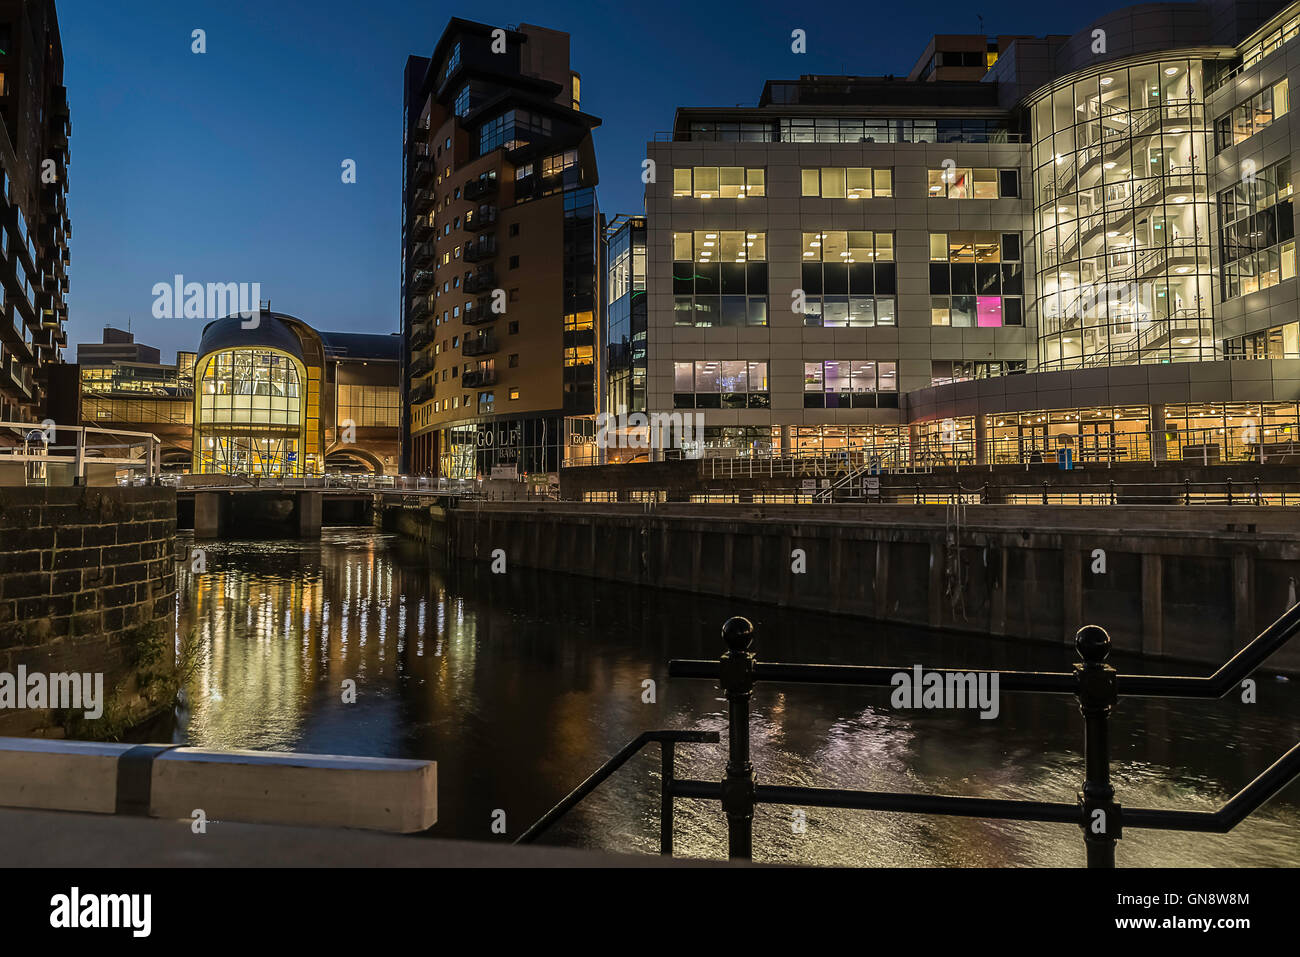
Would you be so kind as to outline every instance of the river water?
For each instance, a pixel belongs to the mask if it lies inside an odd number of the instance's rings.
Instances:
[[[667,679],[669,658],[714,658],[720,653],[719,625],[731,614],[744,614],[757,625],[755,648],[762,660],[1064,671],[1075,661],[1072,648],[889,627],[859,619],[799,612],[513,568],[497,576],[480,566],[445,567],[416,544],[369,529],[327,529],[319,543],[256,541],[206,544],[206,571],[178,573],[178,633],[195,637],[196,665],[175,720],[174,740],[197,746],[430,759],[438,761],[439,817],[434,836],[497,842],[515,837],[607,758],[643,730],[671,727],[726,731],[725,702],[709,681]],[[762,783],[1073,801],[1082,783],[1082,721],[1072,697],[1004,694],[996,721],[968,712],[894,710],[887,689],[759,684],[754,696],[752,731],[755,769]],[[1121,805],[1204,810],[1219,806],[1300,739],[1300,682],[1260,676],[1258,702],[1124,700],[1112,719],[1113,779]],[[1077,827],[842,810],[760,806],[755,823],[755,860],[840,865],[921,866],[1082,865],[1082,840]],[[1228,836],[1127,830],[1117,852],[1120,865],[1294,866],[1300,864],[1300,786],[1294,785]],[[658,754],[653,745],[601,786],[543,838],[541,842],[654,854],[658,839]],[[680,801],[677,806],[677,855],[725,858],[725,820],[716,802]],[[722,745],[689,745],[678,747],[677,776],[718,781],[725,762]],[[1180,670],[1118,659],[1120,670]],[[343,702],[346,679],[356,682],[356,702]],[[644,680],[655,680],[655,703],[645,703]],[[492,831],[504,811],[506,836]]]

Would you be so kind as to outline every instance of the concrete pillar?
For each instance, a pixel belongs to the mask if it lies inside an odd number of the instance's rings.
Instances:
[[[298,493],[296,507],[298,523],[298,538],[319,538],[321,533],[322,517],[322,493],[303,491]]]
[[[1062,631],[1063,640],[1068,644],[1072,644],[1078,629],[1084,625],[1083,617],[1082,588],[1083,583],[1081,542],[1075,539],[1065,538],[1062,543],[1063,575]]]
[[[1229,656],[1249,642],[1256,636],[1257,630],[1254,618],[1253,585],[1253,556],[1247,552],[1238,552],[1233,555],[1233,600],[1235,645],[1227,651]]]
[[[221,534],[221,494],[212,492],[197,492],[194,498],[194,530],[196,539],[212,539],[219,538]]]
[[[1000,546],[991,558],[997,577],[997,586],[992,589],[990,601],[990,633],[996,635],[1007,635],[1007,584],[1009,549]]]
[[[975,415],[974,420],[975,452],[975,465],[990,465],[990,457],[993,453],[989,439],[989,415]]]
[[[889,581],[889,543],[882,539],[876,541],[875,580],[875,616],[883,620],[887,618],[889,613],[888,589]]]
[[[1151,432],[1151,450],[1153,462],[1162,462],[1168,459],[1167,443],[1165,433],[1165,406],[1161,404],[1153,404],[1151,408],[1149,428]]]
[[[1156,656],[1163,653],[1162,555],[1147,552],[1142,554],[1142,642],[1141,649],[1144,654]]]
[[[938,628],[943,626],[943,606],[945,595],[945,545],[938,543],[931,543],[929,553],[928,621],[931,627]]]
[[[792,443],[791,434],[791,426],[783,424],[780,428],[780,451],[782,459],[790,456]]]

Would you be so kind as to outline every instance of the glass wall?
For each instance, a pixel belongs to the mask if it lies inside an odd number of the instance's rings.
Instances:
[[[1045,370],[1093,366],[1207,360],[1215,358],[1211,316],[1211,267],[1208,182],[1206,172],[1209,137],[1203,102],[1202,64],[1199,60],[1169,59],[1154,63],[1103,68],[1038,100],[1032,107],[1034,180],[1039,264],[1039,367]]]
[[[253,348],[214,353],[200,360],[194,440],[194,472],[236,474],[278,477],[323,474],[323,465],[316,442],[308,443],[306,423],[319,417],[319,372],[314,379],[315,389],[305,387],[308,377],[301,361],[273,350]]]

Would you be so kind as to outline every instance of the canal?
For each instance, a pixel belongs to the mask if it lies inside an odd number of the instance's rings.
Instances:
[[[193,668],[174,721],[173,740],[209,748],[278,750],[431,759],[438,761],[439,817],[435,837],[498,841],[514,838],[617,749],[643,730],[661,728],[725,729],[725,702],[708,681],[667,680],[666,661],[673,657],[717,657],[721,621],[740,613],[756,622],[759,657],[772,660],[1068,671],[1073,649],[891,628],[861,620],[805,613],[512,568],[496,576],[483,567],[444,568],[417,544],[369,529],[327,529],[320,542],[259,541],[206,543],[206,572],[178,571],[177,635],[191,643]],[[890,707],[888,689],[759,685],[754,697],[753,748],[757,775],[765,783],[1073,801],[1081,783],[1082,723],[1073,698],[1005,694],[997,720],[981,720],[974,711],[898,711]],[[1123,701],[1112,722],[1115,789],[1122,805],[1211,810],[1300,740],[1300,681],[1259,680],[1259,701]],[[922,866],[1080,865],[1084,855],[1077,827],[808,808],[803,823],[793,807],[759,808],[754,839],[756,860],[837,865]],[[1300,863],[1300,786],[1295,785],[1229,835],[1129,831],[1118,846],[1120,865],[1294,866]],[[653,854],[657,849],[658,749],[650,748],[607,782],[543,838],[543,842]],[[677,854],[725,858],[725,822],[715,802],[680,801],[677,814]],[[724,762],[721,745],[679,748],[679,776],[720,780]],[[1120,670],[1172,670],[1120,659]],[[655,703],[644,702],[646,678],[656,681]],[[507,836],[492,832],[499,811],[505,814]],[[355,682],[355,702],[344,701],[346,681]]]

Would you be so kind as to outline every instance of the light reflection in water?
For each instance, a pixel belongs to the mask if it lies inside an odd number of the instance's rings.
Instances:
[[[492,810],[506,809],[510,835],[517,834],[638,732],[662,726],[725,729],[725,703],[707,681],[667,681],[665,662],[672,657],[717,657],[719,624],[732,613],[750,616],[759,628],[757,651],[765,659],[1062,671],[1073,661],[1069,648],[899,630],[851,618],[822,616],[513,569],[508,576],[441,568],[416,545],[367,530],[327,530],[322,543],[250,542],[208,545],[206,574],[179,565],[178,626],[197,629],[202,656],[174,737],[200,746],[428,758],[439,761],[439,836],[489,840]],[[770,783],[1071,801],[1080,787],[1082,723],[1071,699],[1006,694],[996,722],[968,713],[894,711],[886,690],[760,685],[754,696],[753,753],[759,779]],[[1124,701],[1113,720],[1114,780],[1124,805],[1210,809],[1220,804],[1300,739],[1300,683],[1261,680],[1260,703]],[[807,830],[795,834],[791,808],[764,807],[755,822],[757,859],[856,865],[1080,865],[1083,843],[1076,827],[807,808]],[[1118,849],[1122,865],[1295,865],[1300,863],[1300,788],[1295,787],[1226,836],[1127,831]],[[652,853],[657,849],[657,756],[650,748],[597,790],[546,838],[556,843]],[[725,822],[715,804],[681,801],[677,813],[678,853],[724,857]],[[678,774],[716,781],[726,764],[721,749],[679,748]],[[658,704],[642,704],[643,679],[657,680]],[[357,703],[342,703],[342,682],[357,681]]]

